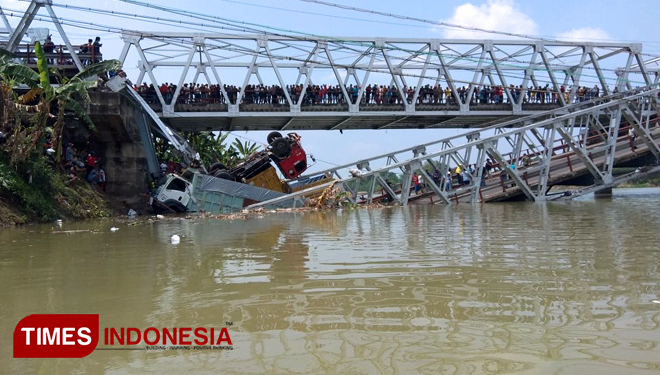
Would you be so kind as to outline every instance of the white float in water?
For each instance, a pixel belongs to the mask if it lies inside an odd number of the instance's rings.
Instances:
[[[119,228],[115,227],[111,227],[110,230],[111,232],[115,232],[119,230]]]
[[[174,244],[179,244],[180,240],[180,236],[176,235],[172,235],[171,238],[171,243]]]

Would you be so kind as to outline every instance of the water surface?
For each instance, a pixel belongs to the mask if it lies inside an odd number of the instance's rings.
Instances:
[[[660,189],[618,189],[611,198],[544,204],[523,203],[447,206],[416,206],[354,211],[267,214],[243,220],[187,219],[173,218],[151,222],[121,223],[114,221],[64,223],[63,230],[90,230],[68,234],[53,233],[54,225],[36,225],[0,231],[0,373],[13,374],[465,374],[657,374],[660,370],[660,304],[652,302],[660,299]],[[12,359],[12,330],[22,317],[37,313],[98,313],[103,327],[224,327],[228,321],[234,351],[97,351],[82,359]],[[184,236],[178,245],[169,244],[172,233]]]

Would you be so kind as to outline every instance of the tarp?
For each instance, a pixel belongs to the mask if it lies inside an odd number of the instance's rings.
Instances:
[[[302,177],[297,180],[293,182],[289,182],[289,186],[293,189],[295,189],[299,187],[300,186],[308,185],[326,178],[326,174],[315,175],[317,176],[307,177]]]
[[[214,177],[209,175],[198,174],[194,177],[200,180],[195,185],[195,189],[199,189],[206,192],[215,192],[224,194],[229,196],[252,200],[252,201],[261,202],[280,197],[286,195],[283,193],[270,190],[250,185]],[[288,206],[283,204],[282,206]]]

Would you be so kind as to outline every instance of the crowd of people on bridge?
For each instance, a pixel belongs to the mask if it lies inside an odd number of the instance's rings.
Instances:
[[[394,85],[369,84],[360,95],[360,86],[350,84],[343,89],[338,85],[309,85],[305,87],[303,84],[288,85],[283,88],[278,85],[247,85],[244,90],[239,86],[214,84],[186,83],[177,91],[177,85],[165,82],[156,89],[152,84],[143,83],[133,88],[149,103],[160,103],[158,92],[166,104],[170,104],[176,94],[178,104],[196,104],[201,105],[214,103],[227,104],[236,104],[240,96],[239,104],[284,105],[288,103],[287,95],[294,104],[299,102],[304,105],[334,105],[359,102],[363,105],[400,105],[406,103],[453,105],[458,103],[483,104],[497,104],[515,102],[542,104],[560,104],[562,96],[565,103],[586,101],[597,98],[602,94],[599,86],[590,87],[580,86],[575,88],[575,95],[571,97],[573,86],[560,86],[559,91],[554,91],[549,85],[524,88],[522,85],[510,85],[507,91],[502,85],[484,86],[460,86],[455,91],[448,85],[443,88],[441,84],[422,86],[415,99],[416,87],[403,86],[401,91]]]
[[[177,104],[191,104],[202,105],[215,103],[224,104],[247,104],[286,105],[289,101],[306,105],[340,105],[345,104],[378,105],[427,104],[432,105],[483,104],[522,103],[545,104],[560,104],[562,100],[566,103],[587,101],[601,96],[600,86],[579,86],[575,88],[562,85],[556,90],[549,85],[539,86],[509,85],[507,89],[502,85],[476,85],[453,87],[446,82],[444,87],[440,83],[433,85],[428,84],[418,88],[404,85],[400,91],[397,85],[369,84],[362,91],[360,86],[351,84],[343,87],[339,85],[291,84],[283,88],[279,85],[249,84],[243,88],[232,85],[186,83],[177,91],[177,85],[166,82],[157,87],[152,84],[143,83],[133,87],[149,103],[156,104],[161,102],[160,97],[167,105],[171,104],[175,96]],[[101,39],[97,36],[94,41],[90,39],[79,46],[77,52],[84,66],[101,61]],[[44,42],[44,51],[48,54],[58,54],[56,61],[58,65],[73,65],[71,57],[65,52],[66,46],[56,46],[49,35]],[[49,56],[49,64],[55,60]]]

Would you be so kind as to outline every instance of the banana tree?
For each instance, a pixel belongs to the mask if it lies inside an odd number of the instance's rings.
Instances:
[[[22,85],[26,85],[31,88],[37,88],[39,81],[39,77],[37,73],[31,69],[23,65],[14,62],[15,55],[7,50],[0,48],[0,103],[3,103],[0,107],[0,119],[2,119],[2,124],[0,124],[0,129],[14,122],[8,120],[13,117],[11,115],[17,107],[18,97],[14,91],[14,88],[18,88]]]
[[[12,88],[14,88],[24,84],[32,88],[37,87],[39,82],[39,76],[35,71],[24,65],[15,63],[14,61],[15,55],[6,49],[0,48],[0,76],[2,80],[2,84]]]
[[[52,141],[56,148],[56,164],[61,165],[62,131],[64,124],[64,115],[66,110],[72,110],[76,115],[80,119],[87,125],[90,130],[94,131],[96,127],[83,107],[75,97],[79,97],[83,103],[89,103],[90,98],[87,90],[97,86],[97,80],[88,80],[108,71],[112,71],[121,69],[121,62],[117,60],[108,60],[97,63],[80,72],[71,78],[62,77],[55,71],[49,70],[42,46],[39,42],[35,42],[35,53],[39,75],[40,86],[30,91],[41,92],[41,101],[48,104],[48,109],[53,101],[57,101],[58,107],[58,111],[55,123],[53,127]],[[56,87],[50,84],[50,78],[51,74],[55,74],[59,80],[59,85]]]
[[[31,117],[31,122],[36,123],[38,118],[42,117],[38,113],[38,106],[27,106],[22,104],[14,89],[19,88],[24,85],[33,88],[38,87],[39,77],[37,73],[28,67],[14,62],[15,55],[4,49],[0,49],[0,130],[3,134],[3,149],[9,152],[11,164],[26,158],[37,145],[37,140],[43,135],[31,126],[22,126],[22,114],[32,112],[38,115]]]
[[[258,150],[260,146],[256,142],[246,141],[242,142],[238,139],[235,139],[232,145],[240,154],[242,159],[246,159],[249,156]]]
[[[194,149],[199,153],[203,164],[209,166],[215,163],[220,162],[230,168],[242,160],[240,153],[233,145],[227,146],[226,142],[229,132],[224,133],[220,132],[215,136],[213,132],[207,131],[189,132],[182,133],[184,137],[191,146]]]

